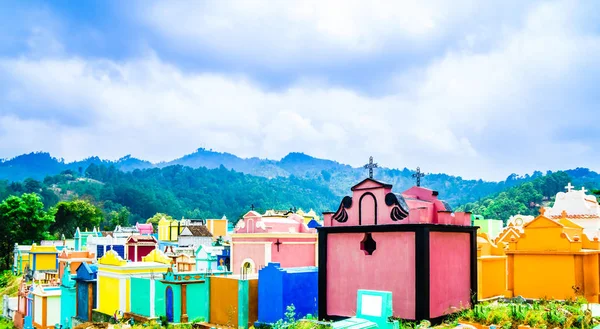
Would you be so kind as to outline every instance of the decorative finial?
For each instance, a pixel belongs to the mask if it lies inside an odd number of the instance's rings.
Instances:
[[[565,219],[567,218],[567,214],[566,210],[564,210],[561,212],[561,216],[564,220]]]
[[[415,178],[416,178],[416,186],[420,187],[421,183],[421,177],[422,177],[426,176],[420,171],[420,167],[417,167],[416,172],[411,176]]]
[[[565,185],[565,189],[567,189],[567,192],[571,192],[574,188],[574,187],[571,183],[570,181],[566,187]]]
[[[255,208],[254,204],[251,204],[251,210],[253,211]]]
[[[544,216],[544,214],[546,211],[545,207],[541,206],[543,207],[540,207],[539,212],[541,216]]]
[[[378,167],[378,165],[377,163],[373,163],[373,158],[374,157],[370,156],[368,164],[364,165],[364,168],[369,170],[369,178],[372,179],[373,179],[373,169]]]

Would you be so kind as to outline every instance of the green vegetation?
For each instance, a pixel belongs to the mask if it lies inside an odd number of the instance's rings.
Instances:
[[[15,243],[24,243],[28,244],[39,241],[48,237],[48,229],[53,221],[53,214],[44,210],[44,206],[39,195],[32,193],[26,193],[19,196],[10,196],[0,203],[0,221],[2,225],[0,228],[0,269],[8,269],[11,265],[12,253]]]
[[[465,211],[469,211],[477,215],[482,215],[486,218],[497,219],[501,219],[506,223],[510,216],[518,214],[527,215],[537,215],[540,205],[550,202],[557,192],[564,191],[564,187],[572,180],[566,172],[558,172],[538,177],[531,181],[510,188],[500,193],[483,199],[477,202],[469,203],[458,208],[458,210]]]
[[[11,296],[16,296],[17,294],[20,281],[21,278],[13,275],[11,271],[7,270],[0,273],[0,296],[7,295]]]
[[[574,301],[536,301],[532,304],[515,302],[507,303],[482,303],[477,305],[472,309],[465,309],[451,316],[445,323],[445,327],[454,327],[459,323],[475,323],[488,326],[495,325],[499,328],[510,329],[516,329],[520,326],[529,326],[533,328],[545,329],[558,328],[568,328],[589,329],[594,327],[600,323],[598,319],[592,317],[591,311],[587,310],[582,306],[587,302],[583,299],[579,299]]]
[[[13,322],[6,319],[2,317],[0,317],[0,329],[15,329]]]

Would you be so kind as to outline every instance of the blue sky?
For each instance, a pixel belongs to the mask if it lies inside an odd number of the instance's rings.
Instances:
[[[0,4],[0,158],[41,150],[70,161],[94,155],[114,160],[127,154],[157,162],[176,158],[202,147],[244,156],[278,159],[293,150],[358,166],[372,154],[381,165],[400,168],[421,166],[426,172],[444,172],[469,178],[504,179],[508,174],[585,167],[600,170],[594,154],[600,143],[596,130],[600,63],[600,9],[594,2],[548,1],[356,1],[241,1],[53,1],[18,1]]]

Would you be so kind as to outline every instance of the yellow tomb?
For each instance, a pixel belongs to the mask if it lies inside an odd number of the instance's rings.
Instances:
[[[168,264],[153,261],[159,259],[165,260],[153,251],[154,255],[145,259],[150,261],[134,262],[128,262],[120,257],[115,251],[111,250],[98,260],[97,289],[97,311],[109,315],[113,315],[115,311],[130,312],[130,291],[131,287],[130,280],[131,277],[142,278],[162,278],[162,274],[166,272],[169,267]]]
[[[55,245],[49,246],[41,246],[33,244],[29,252],[29,258],[28,262],[33,272],[49,272],[58,271],[58,256],[59,252]]]
[[[227,235],[228,221],[227,217],[225,216],[224,216],[220,219],[207,219],[206,222],[206,226],[210,232],[213,236],[214,239],[216,239],[220,236],[224,237]]]
[[[179,233],[185,228],[185,225],[181,225],[180,221],[174,220],[169,220],[163,217],[158,224],[158,239],[161,241],[177,241]]]
[[[567,214],[563,210],[562,217],[554,220],[544,216],[545,209],[542,208],[538,217],[523,226],[521,234],[513,234],[508,237],[508,248],[506,252],[508,259],[508,288],[510,295],[536,299],[547,298],[564,300],[583,296],[590,302],[597,303],[599,299],[599,263],[600,243],[595,236],[591,241],[584,232],[584,228],[567,219]]]
[[[478,300],[484,300],[499,297],[512,297],[507,290],[507,257],[504,250],[505,246],[504,243],[497,245],[490,239],[486,233],[478,233],[477,237],[478,287]]]

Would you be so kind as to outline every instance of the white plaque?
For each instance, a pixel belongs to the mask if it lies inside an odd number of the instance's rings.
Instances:
[[[381,317],[382,311],[382,296],[372,295],[362,295],[362,315],[372,316],[377,317]]]

